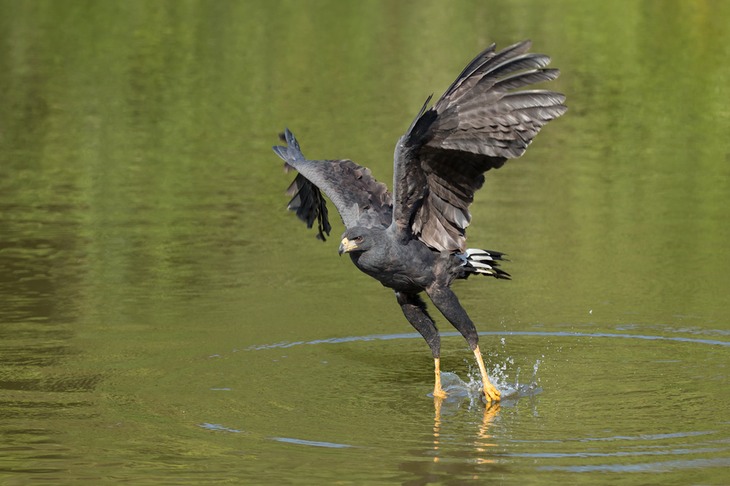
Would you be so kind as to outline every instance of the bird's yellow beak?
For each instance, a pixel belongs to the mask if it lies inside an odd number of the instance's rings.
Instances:
[[[338,251],[339,255],[350,252],[358,248],[356,243],[346,238],[343,238],[339,247]]]

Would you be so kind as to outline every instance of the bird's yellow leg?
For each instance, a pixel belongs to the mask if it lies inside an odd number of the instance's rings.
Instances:
[[[434,390],[433,395],[436,398],[445,398],[447,395],[443,389],[441,384],[440,365],[440,358],[436,357],[438,358],[434,358],[435,382]]]
[[[500,400],[500,392],[491,382],[487,374],[482,355],[478,346],[476,346],[473,352],[479,367],[483,384],[483,390],[487,402],[496,402]]]

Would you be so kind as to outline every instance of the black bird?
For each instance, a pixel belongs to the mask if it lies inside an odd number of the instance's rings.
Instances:
[[[406,318],[430,345],[435,365],[434,397],[445,397],[440,380],[440,338],[436,326],[419,294],[424,291],[435,306],[466,339],[478,362],[487,403],[500,400],[500,392],[489,380],[478,344],[478,335],[474,325],[450,287],[453,281],[477,274],[503,279],[510,276],[498,267],[503,253],[466,248],[465,230],[471,220],[469,209],[475,192],[483,185],[485,171],[502,166],[507,159],[520,157],[543,125],[566,112],[564,94],[543,90],[518,90],[536,83],[557,79],[559,70],[546,68],[550,61],[548,55],[529,53],[530,41],[524,41],[497,52],[494,43],[472,60],[436,103],[429,109],[430,96],[395,147],[393,194],[389,193],[385,184],[376,181],[369,170],[349,160],[312,161],[305,158],[294,135],[287,129],[280,137],[288,145],[272,147],[288,168],[299,172],[287,191],[293,197],[288,207],[311,228],[316,220],[318,227],[317,237],[323,241],[331,229],[322,192],[334,203],[346,227],[338,253],[348,253],[357,268],[393,290]]]

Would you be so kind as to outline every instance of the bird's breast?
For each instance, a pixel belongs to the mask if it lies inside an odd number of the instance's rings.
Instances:
[[[406,291],[411,292],[424,290],[434,279],[434,273],[438,265],[434,265],[434,257],[430,252],[424,253],[418,247],[411,248],[405,247],[392,249],[386,252],[365,252],[357,254],[351,254],[352,261],[360,270],[379,281],[383,285],[398,291]]]

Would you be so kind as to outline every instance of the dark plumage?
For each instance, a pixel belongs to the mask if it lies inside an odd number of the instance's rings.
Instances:
[[[538,82],[554,80],[560,73],[555,69],[545,69],[550,60],[546,55],[529,53],[530,41],[524,41],[497,52],[493,43],[469,64],[435,104],[428,109],[430,96],[405,134],[398,140],[394,157],[394,190],[392,196],[384,184],[376,181],[368,170],[349,160],[310,161],[305,158],[293,134],[287,129],[282,136],[287,145],[274,147],[274,151],[285,161],[285,166],[299,172],[288,192],[293,197],[288,206],[311,228],[316,220],[320,240],[330,233],[326,204],[320,192],[324,192],[335,205],[346,227],[339,249],[340,254],[348,253],[357,268],[394,290],[405,317],[430,345],[435,363],[434,396],[445,396],[440,381],[440,338],[436,327],[419,295],[424,290],[435,306],[466,339],[475,355],[482,376],[483,388],[487,401],[499,401],[500,393],[489,381],[478,345],[477,330],[449,286],[456,280],[479,274],[500,278],[510,278],[498,265],[503,255],[493,251],[466,249],[465,230],[472,220],[469,208],[475,192],[483,185],[485,171],[502,166],[507,159],[520,157],[543,125],[565,113],[564,95],[546,90],[517,90]]]

